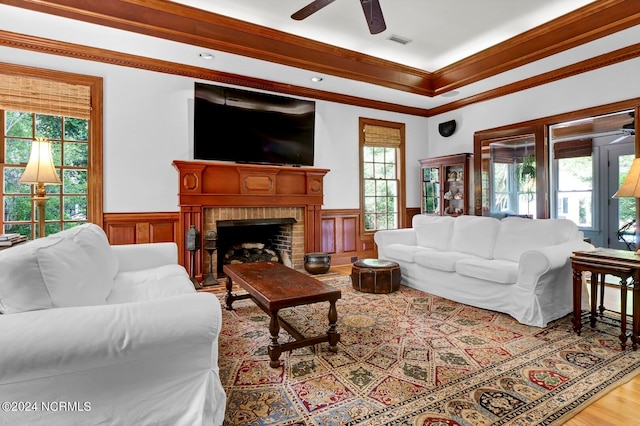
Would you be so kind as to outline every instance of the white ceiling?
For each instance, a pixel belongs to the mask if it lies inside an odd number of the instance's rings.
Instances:
[[[290,19],[290,15],[308,4],[313,0],[172,0],[175,2],[340,47],[427,71],[435,71],[505,40],[559,17],[594,1],[590,0],[379,0],[384,15],[387,28],[383,33],[370,35],[359,0],[337,0],[302,21]],[[404,45],[388,40],[393,35],[412,40],[409,44]]]

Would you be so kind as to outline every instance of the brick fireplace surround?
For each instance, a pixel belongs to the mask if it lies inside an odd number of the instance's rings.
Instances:
[[[323,201],[323,179],[328,169],[195,161],[184,161],[176,160],[172,163],[179,173],[180,234],[179,232],[180,261],[191,274],[189,253],[185,247],[184,240],[186,232],[194,224],[203,237],[206,231],[216,230],[216,220],[235,220],[277,218],[294,218],[291,260],[295,269],[303,268],[304,253],[321,251],[321,221],[320,212]],[[195,275],[200,281],[208,263],[208,255],[202,248],[198,253],[195,263]]]

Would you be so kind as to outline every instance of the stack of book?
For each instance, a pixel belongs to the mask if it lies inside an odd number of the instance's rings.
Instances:
[[[27,240],[27,237],[19,234],[17,233],[8,233],[6,234],[0,234],[0,248],[2,247],[6,247],[14,245],[23,242]]]

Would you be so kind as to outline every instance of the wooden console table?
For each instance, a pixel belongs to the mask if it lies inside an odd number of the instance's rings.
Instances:
[[[632,324],[631,339],[633,351],[637,349],[640,341],[640,256],[636,256],[635,252],[602,248],[598,248],[594,250],[574,252],[571,258],[573,273],[573,317],[572,322],[574,331],[580,334],[582,326],[581,315],[582,297],[582,272],[587,271],[591,272],[590,317],[590,326],[595,328],[597,315],[596,310],[598,285],[600,285],[600,295],[601,299],[600,314],[604,311],[603,300],[606,273],[620,278],[621,306],[621,332],[619,336],[621,348],[625,350],[628,337],[627,332],[627,290],[629,286],[628,281],[631,277],[631,286],[633,290]]]
[[[227,276],[227,284],[226,309],[232,310],[232,303],[236,300],[251,298],[257,305],[270,316],[269,330],[271,335],[271,342],[268,348],[271,368],[276,368],[281,365],[279,358],[282,352],[329,341],[329,350],[337,353],[337,345],[341,335],[337,332],[336,325],[338,317],[336,306],[337,300],[341,298],[341,291],[318,280],[278,263],[270,262],[258,262],[226,265],[222,268]],[[329,323],[327,334],[314,337],[305,337],[292,326],[278,315],[279,310],[296,306],[306,305],[324,301],[329,301],[328,319]],[[290,335],[294,337],[295,341],[283,344],[278,343],[278,336],[281,325]],[[232,293],[233,281],[238,284],[249,293],[237,296]]]

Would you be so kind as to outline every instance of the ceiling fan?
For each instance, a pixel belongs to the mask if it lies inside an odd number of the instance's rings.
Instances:
[[[364,14],[371,34],[377,34],[385,30],[386,26],[379,0],[359,0],[363,9]],[[302,20],[335,1],[336,0],[315,0],[291,15],[291,18],[295,20]]]
[[[635,120],[633,120],[633,121],[627,124],[623,125],[621,129],[622,135],[617,138],[609,143],[609,144],[613,144],[621,142],[625,140],[631,136],[635,136]],[[629,116],[633,118],[634,118],[634,113],[630,111]]]

